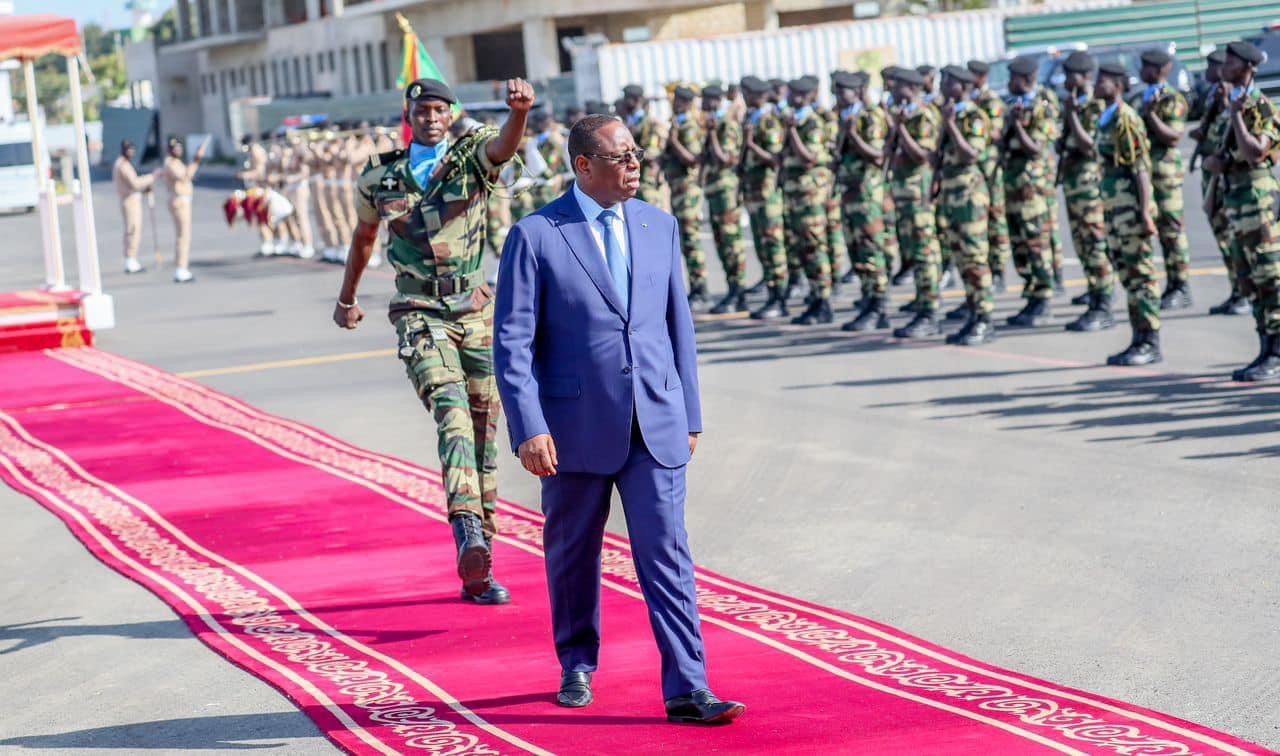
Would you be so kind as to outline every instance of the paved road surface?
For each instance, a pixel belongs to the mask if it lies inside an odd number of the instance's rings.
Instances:
[[[1105,368],[1103,358],[1128,343],[1127,328],[1096,335],[1005,330],[991,347],[964,351],[939,344],[899,346],[884,337],[725,320],[699,325],[706,432],[691,472],[689,531],[699,563],[767,588],[856,612],[996,664],[1181,716],[1280,748],[1280,467],[1280,392],[1228,384],[1229,370],[1251,359],[1256,345],[1248,319],[1205,316],[1228,289],[1203,218],[1189,208],[1197,307],[1167,318],[1164,364],[1146,371]],[[0,669],[11,683],[0,689],[0,748],[80,752],[160,750],[328,752],[328,743],[284,698],[203,648],[158,600],[92,559],[54,518],[28,499],[1,489]],[[108,185],[96,186],[107,288],[117,299],[119,328],[99,335],[100,347],[201,381],[274,413],[310,423],[366,447],[436,466],[432,428],[391,354],[394,333],[381,315],[392,286],[389,274],[375,271],[360,298],[371,316],[357,333],[341,333],[328,321],[341,270],[318,262],[250,257],[256,244],[243,226],[228,230],[220,216],[223,187],[197,189],[193,287],[174,286],[168,268],[129,278],[119,273],[119,221]],[[0,234],[10,241],[0,263],[5,289],[39,284],[38,232],[33,216],[0,217]],[[500,475],[502,495],[536,507],[537,485],[504,453]],[[1019,306],[1008,294],[998,302],[1002,317]],[[160,245],[169,245],[172,231],[161,216]],[[558,673],[548,652],[548,686]],[[1072,310],[1059,298],[1060,320]]]

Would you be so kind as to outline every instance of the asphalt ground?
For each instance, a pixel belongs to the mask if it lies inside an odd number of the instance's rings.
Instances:
[[[839,332],[855,292],[842,293],[836,326],[805,328],[728,319],[699,323],[700,369],[706,429],[690,472],[688,523],[695,559],[710,569],[781,592],[858,613],[1000,666],[1174,714],[1280,749],[1280,467],[1280,392],[1230,383],[1228,374],[1257,351],[1250,319],[1206,315],[1229,289],[1191,178],[1187,201],[1196,306],[1165,317],[1163,364],[1147,369],[1107,368],[1103,359],[1128,343],[1127,327],[1085,336],[1061,330],[1078,309],[1056,298],[1057,325],[1033,330],[1002,329],[995,344],[972,350]],[[49,512],[5,488],[0,491],[0,677],[0,751],[32,749],[66,753],[162,751],[319,753],[333,750],[308,721],[274,690],[214,655],[156,598],[94,560]],[[208,177],[196,191],[192,286],[173,285],[169,264],[136,277],[120,273],[119,215],[109,184],[94,186],[107,290],[116,297],[118,328],[96,335],[101,348],[194,378],[273,413],[317,426],[359,445],[437,467],[433,429],[393,353],[394,333],[382,314],[393,286],[385,269],[367,275],[360,299],[370,316],[356,332],[340,332],[328,319],[342,270],[319,262],[255,257],[256,237],[243,226],[227,229],[219,208],[230,184]],[[0,280],[7,291],[41,283],[38,230],[34,216],[0,216]],[[505,452],[501,455],[500,493],[535,508],[539,485]],[[158,211],[159,227],[144,225],[144,256],[151,263],[152,233],[165,251],[173,238],[167,218]],[[1070,296],[1083,291],[1080,267],[1069,261]],[[1020,307],[1012,292],[997,299],[1001,318]],[[74,271],[69,213],[64,214],[68,267]],[[559,674],[548,650],[548,689]],[[713,260],[712,294],[724,288]],[[909,299],[910,287],[896,287],[895,302]]]

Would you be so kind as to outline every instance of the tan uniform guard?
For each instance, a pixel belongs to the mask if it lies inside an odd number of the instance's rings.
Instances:
[[[142,211],[143,193],[151,191],[155,181],[155,176],[150,174],[139,176],[131,162],[136,152],[134,144],[128,140],[124,140],[121,145],[121,153],[113,165],[113,183],[120,201],[124,225],[123,239],[125,258],[125,272],[129,274],[141,272],[145,269],[138,259],[142,221]]]
[[[204,155],[205,144],[198,148],[191,163],[186,165],[182,159],[184,150],[181,142],[173,137],[169,141],[168,154],[159,173],[169,193],[169,206],[175,229],[175,265],[174,282],[185,283],[195,280],[189,270],[189,260],[191,229],[191,206],[193,194],[193,181]]]

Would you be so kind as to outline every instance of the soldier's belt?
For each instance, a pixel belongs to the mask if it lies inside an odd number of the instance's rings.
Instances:
[[[397,276],[395,282],[397,290],[401,293],[412,296],[424,296],[432,298],[446,297],[465,292],[478,287],[484,283],[484,271],[474,271],[474,272],[458,276],[446,276],[431,278],[418,278],[402,274]]]

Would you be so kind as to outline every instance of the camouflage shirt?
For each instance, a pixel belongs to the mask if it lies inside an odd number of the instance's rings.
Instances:
[[[718,161],[708,147],[705,153],[705,166],[704,183],[707,192],[736,192],[738,187],[737,166]],[[743,140],[741,124],[731,118],[726,117],[717,119],[715,133],[721,149],[727,155],[739,155],[742,151]]]
[[[668,139],[676,141],[696,157],[701,157],[704,147],[705,135],[697,113],[688,111],[682,121],[679,117],[673,119],[672,131]],[[664,153],[661,161],[663,174],[667,181],[672,184],[691,180],[696,181],[700,170],[700,163],[696,162],[691,165],[685,165],[669,147]]]
[[[843,129],[852,128],[871,148],[883,151],[890,131],[890,124],[885,110],[877,104],[860,107],[856,113],[848,113],[842,120]],[[847,138],[840,143],[842,148],[837,158],[837,179],[841,184],[850,185],[861,180],[868,170],[879,172],[880,168],[857,151],[851,141]]]
[[[987,115],[992,135],[996,137],[1003,133],[1007,108],[1002,98],[995,92],[988,88],[983,88],[975,99],[975,104]],[[997,138],[993,138],[978,160],[985,165],[997,161],[999,157]]]
[[[1097,134],[1097,146],[1102,165],[1108,173],[1125,172],[1150,171],[1150,148],[1143,120],[1134,108],[1126,103],[1120,102],[1113,117],[1106,121],[1099,120]]]
[[[906,130],[921,148],[928,153],[936,153],[941,137],[941,122],[936,107],[922,104],[911,111],[905,122]],[[914,162],[907,154],[903,145],[899,143],[893,159],[892,174],[895,181],[899,182],[920,176],[928,177],[932,166],[928,160],[918,163]]]
[[[1280,148],[1280,115],[1266,95],[1257,90],[1251,90],[1243,95],[1242,119],[1249,133],[1256,138],[1269,138],[1268,153],[1259,166],[1254,166],[1249,163],[1235,139],[1229,138],[1231,126],[1230,108],[1226,109],[1227,115],[1223,132],[1224,145],[1228,146],[1227,155],[1230,162],[1227,168],[1227,174],[1261,168],[1269,170],[1277,163],[1277,152]]]
[[[1042,87],[1030,103],[1019,111],[1012,108],[1008,112],[1002,140],[1002,152],[1004,156],[1007,182],[1011,179],[1014,186],[1052,184],[1053,177],[1049,172],[1049,167],[1053,160],[1053,143],[1056,137],[1058,112],[1055,106],[1056,97],[1051,101],[1041,93],[1048,91]],[[1034,154],[1025,149],[1015,127],[1014,123],[1020,123],[1029,138],[1042,145],[1044,149],[1038,154]]]
[[[1098,174],[1100,168],[1099,157],[1087,150],[1085,145],[1079,143],[1068,121],[1067,111],[1064,109],[1062,124],[1061,158],[1063,166],[1063,174],[1070,172],[1074,175]],[[1077,117],[1084,132],[1096,141],[1097,137],[1097,124],[1105,107],[1104,102],[1089,94],[1085,102],[1077,105]]]
[[[641,112],[638,118],[629,118],[627,122],[638,148],[643,150],[647,153],[662,153],[664,146],[664,138],[658,122],[648,114]],[[642,165],[640,179],[642,184],[651,187],[656,187],[661,183],[662,171],[662,159],[647,161]]]
[[[789,193],[806,192],[825,184],[830,184],[832,180],[830,169],[830,154],[827,148],[827,125],[825,120],[816,110],[811,112],[802,120],[798,121],[796,127],[800,140],[808,151],[816,158],[816,164],[807,161],[793,149],[788,142],[783,149],[783,164],[782,169],[784,190]]]
[[[957,129],[964,138],[967,144],[977,151],[980,157],[991,143],[992,139],[989,119],[984,111],[974,106],[958,110],[955,117]],[[952,133],[944,128],[940,151],[943,180],[972,172],[981,173],[980,162],[966,162],[952,138]]]
[[[744,133],[747,128],[752,128],[754,144],[771,154],[777,155],[784,149],[785,129],[776,111],[771,106],[760,110],[748,113],[744,125]],[[749,193],[756,191],[767,194],[777,185],[778,178],[776,165],[771,161],[765,161],[754,151],[745,147],[745,133],[744,135],[742,181],[745,190]]]
[[[496,180],[500,166],[491,163],[485,151],[498,132],[493,128],[482,128],[465,136],[451,145],[424,189],[412,175],[408,150],[397,150],[372,157],[357,182],[356,210],[360,221],[371,224],[386,222],[391,236],[386,255],[399,279],[410,282],[480,273],[486,234],[489,187]],[[397,291],[390,303],[392,321],[411,310],[425,310],[437,316],[451,318],[483,309],[492,298],[492,292],[482,282],[450,296],[434,297]]]
[[[1138,100],[1141,104],[1139,111],[1145,123],[1152,113],[1169,127],[1178,131],[1184,131],[1189,110],[1188,102],[1181,93],[1165,84],[1147,101]],[[1179,155],[1177,145],[1167,145],[1157,140],[1151,140],[1151,155],[1153,162],[1159,162],[1168,157],[1175,158]]]

